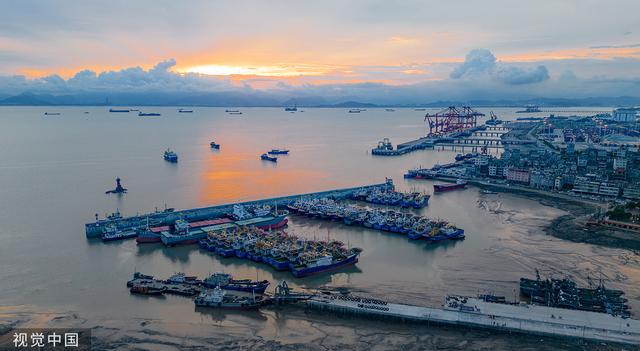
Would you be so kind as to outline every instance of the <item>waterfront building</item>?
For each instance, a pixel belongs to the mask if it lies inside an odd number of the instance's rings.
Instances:
[[[506,177],[508,181],[510,181],[518,183],[527,184],[527,186],[530,182],[530,176],[531,174],[529,170],[520,168],[509,167],[508,169],[507,167],[507,172]]]
[[[634,200],[636,201],[640,200],[640,183],[634,183],[629,185],[623,189],[623,198],[630,200]]]
[[[635,122],[638,114],[640,112],[640,108],[636,107],[632,107],[634,108],[619,108],[614,110],[612,114],[612,117],[614,121],[621,122]]]

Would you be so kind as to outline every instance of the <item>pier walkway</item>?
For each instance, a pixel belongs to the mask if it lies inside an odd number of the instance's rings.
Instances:
[[[94,222],[85,224],[85,233],[88,238],[100,237],[105,227],[114,226],[119,230],[124,231],[147,227],[147,223],[151,226],[160,226],[173,224],[178,219],[182,219],[190,222],[193,221],[205,220],[224,216],[225,214],[233,212],[233,206],[237,204],[246,206],[257,205],[270,205],[285,206],[294,201],[301,198],[312,198],[331,197],[337,199],[349,198],[354,191],[365,188],[387,187],[387,183],[375,184],[356,187],[323,191],[304,194],[292,195],[266,199],[198,208],[175,211],[168,211],[156,212],[129,217],[125,217],[98,219]]]
[[[480,299],[468,297],[448,296],[442,309],[391,303],[374,299],[351,296],[333,296],[316,296],[307,301],[307,307],[311,309],[332,311],[341,314],[348,314],[366,316],[374,316],[439,324],[471,327],[508,332],[588,339],[592,340],[640,345],[640,321],[632,319],[613,316],[608,314],[525,304],[503,304],[486,302]]]

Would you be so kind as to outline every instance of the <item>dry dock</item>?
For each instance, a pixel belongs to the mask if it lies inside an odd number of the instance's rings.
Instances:
[[[307,302],[307,308],[356,315],[382,317],[431,323],[489,329],[498,331],[586,339],[602,342],[610,342],[640,345],[640,321],[606,314],[525,304],[506,304],[486,302],[476,298],[453,296],[447,296],[443,309],[389,303],[375,299],[346,295],[332,294],[330,295],[318,295]]]
[[[228,204],[176,211],[168,211],[156,212],[130,217],[125,217],[98,219],[97,221],[85,224],[85,233],[88,238],[100,237],[103,233],[103,229],[108,226],[114,226],[119,230],[124,231],[146,227],[147,223],[151,226],[159,226],[172,224],[178,219],[183,219],[190,222],[210,219],[220,217],[233,211],[233,206],[237,204],[246,206],[257,205],[273,205],[284,206],[300,198],[308,198],[331,197],[337,199],[349,198],[354,191],[364,188],[374,188],[387,186],[386,183],[377,184],[348,188],[279,197],[238,203]]]

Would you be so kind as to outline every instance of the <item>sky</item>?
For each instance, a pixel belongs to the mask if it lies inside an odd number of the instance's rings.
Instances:
[[[154,0],[70,1],[0,0],[0,94],[15,94],[30,91],[59,94],[80,91],[258,91],[290,96],[347,96],[372,101],[382,100],[404,102],[415,100],[545,97],[640,96],[640,30],[638,26],[639,1],[548,0],[530,1],[485,0],[481,1],[376,1],[277,1],[174,1]]]

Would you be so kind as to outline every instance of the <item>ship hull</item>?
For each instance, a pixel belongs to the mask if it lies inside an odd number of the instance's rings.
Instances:
[[[294,276],[298,278],[309,276],[320,273],[337,269],[345,266],[354,264],[358,262],[358,254],[353,254],[344,260],[340,262],[329,265],[307,268],[297,268],[293,266],[290,266],[291,271]]]
[[[446,184],[436,184],[432,187],[434,187],[434,192],[438,193],[441,192],[445,192],[459,189],[463,189],[466,187],[467,183],[463,183],[461,184],[450,184],[452,185]]]

